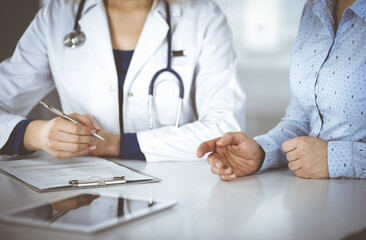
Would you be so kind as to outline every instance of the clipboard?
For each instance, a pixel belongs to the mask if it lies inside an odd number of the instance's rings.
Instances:
[[[37,192],[47,192],[67,190],[116,186],[129,184],[152,183],[161,181],[161,179],[155,177],[138,171],[123,165],[115,161],[95,157],[87,156],[77,157],[65,159],[57,159],[48,155],[43,155],[39,156],[37,154],[28,158],[11,158],[8,160],[0,161],[0,172],[12,178]]]

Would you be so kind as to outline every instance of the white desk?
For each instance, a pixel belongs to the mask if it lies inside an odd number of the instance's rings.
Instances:
[[[114,239],[245,239],[323,239],[340,239],[349,234],[360,230],[366,227],[366,180],[305,180],[294,177],[292,173],[285,169],[273,170],[260,175],[251,176],[238,179],[233,182],[222,182],[215,176],[211,174],[209,165],[205,162],[165,163],[153,163],[147,164],[142,161],[124,161],[124,164],[162,179],[161,183],[121,186],[79,191],[86,192],[114,193],[123,196],[148,197],[150,193],[155,198],[178,200],[179,204],[173,208],[91,236],[82,235],[0,224],[0,240],[27,239],[101,239],[105,240]],[[75,191],[68,191],[49,193],[37,193],[0,173],[0,212],[44,200],[49,200],[70,194],[75,194]]]

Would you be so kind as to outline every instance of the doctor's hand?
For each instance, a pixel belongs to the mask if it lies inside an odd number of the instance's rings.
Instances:
[[[90,118],[75,113],[68,115],[71,117],[83,123],[85,125],[77,124],[59,117],[53,119],[48,121],[43,121],[39,120],[31,122],[26,129],[24,137],[24,146],[29,151],[35,151],[42,150],[57,158],[64,158],[82,155],[84,155],[97,148],[94,144],[95,138],[91,134],[97,132],[97,128],[93,124]]]
[[[101,139],[96,139],[94,143],[95,145],[95,149],[93,149],[90,153],[94,156],[102,156],[117,157],[119,156],[120,144],[120,135],[117,135],[106,132],[102,129],[100,125],[93,117],[88,114],[83,115],[87,117],[92,121],[92,122],[98,131],[98,134],[103,137],[106,141],[99,140]]]
[[[219,175],[220,179],[226,181],[234,180],[235,178],[251,174],[259,170],[263,162],[265,154],[263,150],[254,139],[241,132],[237,132],[233,133],[227,133],[222,137],[205,142],[200,145],[197,151],[197,156],[200,158],[209,152],[213,152],[208,157],[208,162],[211,166],[211,170],[213,174]]]
[[[300,137],[289,140],[283,143],[282,148],[285,153],[286,153],[286,157],[289,163],[288,164],[289,169],[294,172],[297,177],[306,178],[329,178],[329,174],[327,156],[327,142],[319,138],[311,137]]]

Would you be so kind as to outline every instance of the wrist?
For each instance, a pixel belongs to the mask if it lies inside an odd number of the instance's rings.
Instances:
[[[43,150],[42,145],[42,130],[47,121],[40,120],[37,120],[30,122],[25,131],[23,141],[24,146],[27,151],[36,151]]]
[[[110,134],[109,138],[107,140],[108,144],[107,145],[107,155],[110,156],[117,157],[119,156],[120,146],[121,136],[119,135]]]
[[[261,169],[264,162],[265,156],[265,152],[261,146],[259,145],[258,144],[259,148],[260,156],[259,155],[258,167],[256,171],[259,171]]]

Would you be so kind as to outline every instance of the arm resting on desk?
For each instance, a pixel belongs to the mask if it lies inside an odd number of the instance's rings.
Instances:
[[[6,143],[0,150],[0,154],[9,155],[13,155],[17,154],[21,155],[25,155],[33,153],[32,151],[27,151],[25,148],[23,141],[25,131],[30,122],[34,120],[30,119],[26,119],[21,121],[16,125]]]

